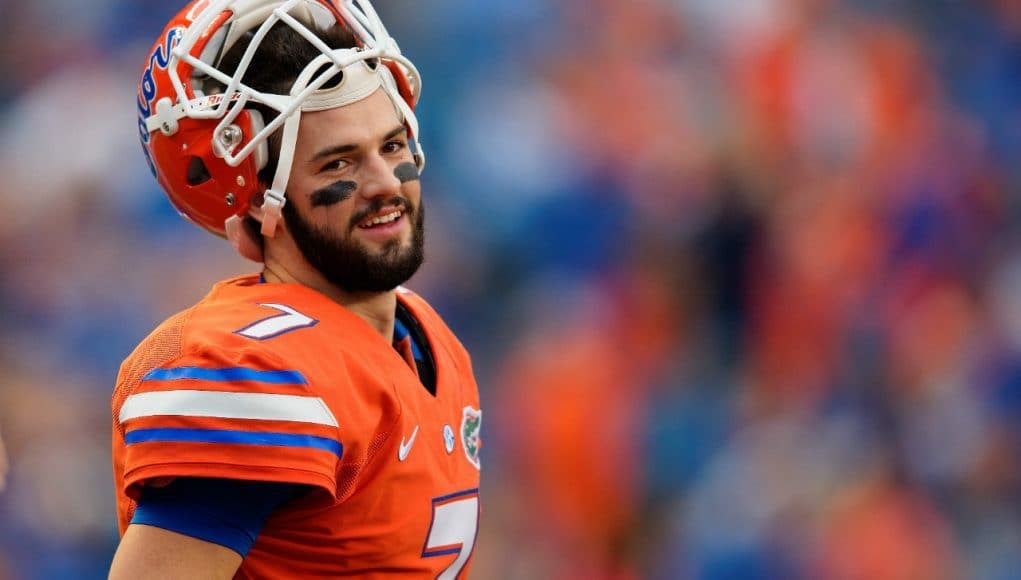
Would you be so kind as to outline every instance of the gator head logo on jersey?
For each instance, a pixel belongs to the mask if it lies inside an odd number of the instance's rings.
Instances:
[[[461,426],[461,435],[462,445],[466,456],[470,463],[480,470],[480,462],[479,453],[481,446],[480,432],[482,416],[482,412],[470,406],[466,406],[463,411],[463,418]]]

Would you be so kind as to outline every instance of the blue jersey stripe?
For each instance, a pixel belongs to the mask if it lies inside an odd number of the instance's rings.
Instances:
[[[182,367],[163,368],[153,369],[144,376],[142,381],[157,380],[167,381],[171,380],[192,379],[221,382],[228,382],[249,381],[273,384],[309,384],[300,372],[293,370],[279,370],[267,371],[238,367],[216,369],[186,366]]]
[[[341,458],[344,446],[338,441],[318,436],[284,433],[180,428],[153,428],[132,430],[125,434],[126,445],[148,442],[191,442],[259,445],[311,448],[329,451]]]

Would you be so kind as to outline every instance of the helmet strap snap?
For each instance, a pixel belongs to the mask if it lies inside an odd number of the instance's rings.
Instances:
[[[282,215],[282,209],[287,200],[282,192],[275,191],[272,189],[267,189],[264,193],[263,203],[261,209],[261,233],[267,237],[273,237]]]

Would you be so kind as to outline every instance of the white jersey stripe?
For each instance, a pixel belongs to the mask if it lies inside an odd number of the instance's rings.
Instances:
[[[190,390],[173,390],[171,391],[149,392],[129,396],[120,409],[119,421],[123,423],[133,418],[163,415],[240,419],[296,421],[337,427],[338,423],[321,398],[290,395]]]

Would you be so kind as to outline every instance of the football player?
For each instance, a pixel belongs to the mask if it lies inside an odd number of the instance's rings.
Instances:
[[[422,264],[424,215],[419,178],[424,162],[414,110],[422,86],[415,67],[400,51],[367,0],[193,0],[168,24],[146,59],[138,90],[138,129],[147,161],[174,206],[190,221],[230,241],[241,254],[262,264],[260,272],[220,282],[199,303],[161,323],[123,362],[113,396],[113,461],[121,541],[112,563],[110,578],[275,578],[352,577],[465,578],[479,525],[481,407],[468,353],[424,299],[401,286]]]

